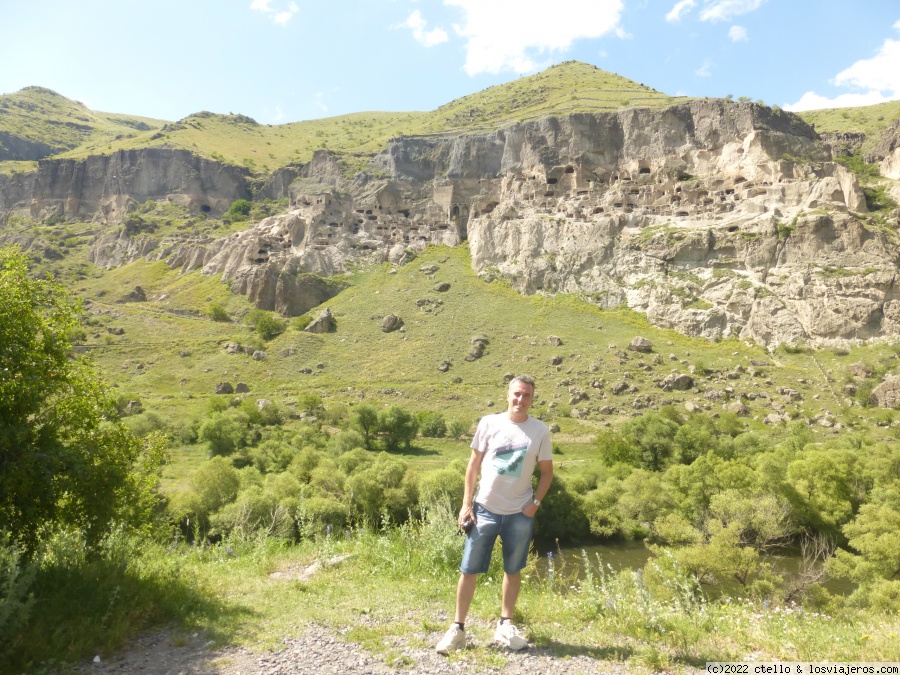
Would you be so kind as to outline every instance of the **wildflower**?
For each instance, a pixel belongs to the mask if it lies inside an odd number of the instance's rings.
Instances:
[[[871,639],[871,636],[867,634],[868,635],[863,635],[860,639],[860,641],[864,641],[863,642]]]

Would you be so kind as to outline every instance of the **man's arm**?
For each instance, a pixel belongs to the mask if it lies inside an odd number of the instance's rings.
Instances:
[[[542,501],[546,495],[548,491],[553,478],[553,462],[551,458],[550,460],[542,460],[539,462],[540,472],[540,477],[537,488],[534,494],[535,499]],[[522,512],[529,517],[534,517],[539,507],[531,503],[524,508]]]
[[[483,453],[473,449],[467,467],[465,477],[465,486],[462,506],[458,517],[458,521],[461,527],[466,517],[470,517],[474,522],[475,518],[472,508],[474,497],[476,483],[484,455]]]

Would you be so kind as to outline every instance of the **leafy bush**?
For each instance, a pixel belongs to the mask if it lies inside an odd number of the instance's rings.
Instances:
[[[431,438],[441,438],[445,436],[447,432],[447,426],[441,413],[431,412],[424,412],[419,414],[418,419],[419,429],[424,437]]]
[[[447,428],[447,435],[451,438],[458,439],[468,434],[472,424],[457,419],[455,420],[451,420]]]
[[[244,319],[247,324],[253,327],[263,340],[268,341],[283,333],[287,326],[286,322],[263,310],[252,310],[245,315]]]
[[[211,303],[207,310],[207,314],[213,321],[222,322],[230,322],[231,318],[226,309],[221,304],[215,303]]]
[[[232,222],[241,222],[247,220],[252,208],[252,203],[245,199],[238,199],[233,202],[225,214],[225,218]]]
[[[225,455],[230,455],[236,450],[247,445],[247,419],[245,414],[230,411],[225,413],[212,413],[201,425],[199,431],[199,439],[208,444],[210,456]]]

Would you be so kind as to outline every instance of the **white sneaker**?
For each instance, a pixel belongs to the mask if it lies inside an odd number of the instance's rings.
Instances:
[[[509,620],[499,621],[494,636],[494,641],[511,650],[516,651],[523,649],[528,645],[527,641],[516,626],[512,624]]]
[[[466,644],[466,636],[465,631],[454,622],[436,646],[436,651],[438,654],[447,655],[451,652],[465,648]]]

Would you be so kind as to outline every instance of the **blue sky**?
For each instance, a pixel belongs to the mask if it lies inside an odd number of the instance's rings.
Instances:
[[[175,120],[201,110],[247,114],[261,122],[274,124],[372,110],[431,110],[451,100],[570,59],[584,61],[673,95],[749,97],[791,109],[870,104],[900,98],[900,4],[893,0],[575,0],[165,0],[0,0],[0,93],[10,93],[30,84],[47,87],[98,110]]]

